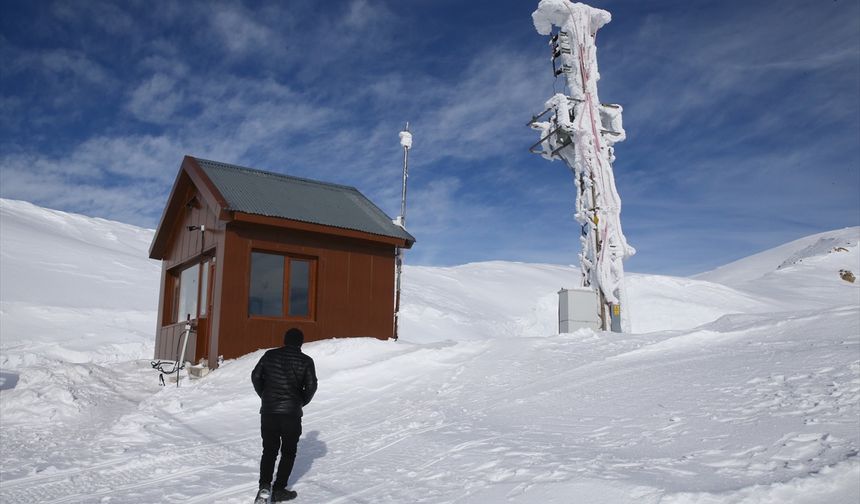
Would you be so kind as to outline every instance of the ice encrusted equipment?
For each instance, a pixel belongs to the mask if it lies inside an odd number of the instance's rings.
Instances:
[[[532,118],[528,125],[540,133],[540,140],[529,149],[549,160],[562,159],[573,172],[577,194],[575,218],[581,226],[581,251],[579,256],[582,272],[581,287],[560,292],[560,332],[571,332],[578,327],[587,327],[589,323],[564,327],[561,320],[562,311],[571,311],[563,303],[574,302],[585,294],[585,304],[596,307],[595,328],[623,332],[630,330],[628,316],[623,308],[626,303],[623,260],[635,254],[635,249],[628,244],[622,230],[620,220],[621,201],[616,188],[612,164],[614,160],[614,144],[627,138],[622,123],[622,109],[620,105],[600,103],[597,91],[598,71],[595,40],[597,30],[611,20],[610,12],[566,0],[541,0],[532,17],[537,33],[550,36],[554,77],[564,76],[567,94],[557,93],[547,101],[545,110]],[[596,302],[586,299],[597,295]]]

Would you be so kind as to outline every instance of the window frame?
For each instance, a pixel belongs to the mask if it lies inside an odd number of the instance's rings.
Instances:
[[[209,284],[212,280],[209,269],[215,257],[209,255],[205,255],[194,260],[177,265],[168,270],[168,274],[172,287],[172,294],[171,299],[165,301],[165,316],[162,322],[162,327],[185,323],[187,319],[179,319],[180,304],[182,289],[182,273],[192,268],[197,268],[196,308],[194,314],[192,314],[191,321],[197,321],[210,316],[209,311],[210,294],[213,290]],[[206,276],[207,284],[203,285],[203,277]]]
[[[172,324],[177,324],[187,322],[186,318],[180,318],[183,314],[180,313],[180,308],[182,304],[183,282],[183,276],[185,272],[196,268],[196,288],[194,292],[194,312],[185,314],[186,317],[190,315],[190,320],[194,321],[199,319],[200,275],[201,265],[198,261],[177,268],[174,274],[176,284],[175,297],[173,305]]]
[[[318,266],[319,261],[317,257],[292,253],[253,248],[248,255],[247,293],[246,312],[248,319],[278,321],[316,321]],[[283,272],[281,286],[281,315],[268,315],[254,314],[250,312],[251,275],[252,271],[251,264],[254,253],[278,256],[283,259]],[[291,271],[291,260],[308,262],[308,288],[307,299],[308,309],[306,315],[290,315]]]

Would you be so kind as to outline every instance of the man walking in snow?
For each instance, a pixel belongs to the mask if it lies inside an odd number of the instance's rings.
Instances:
[[[300,351],[304,338],[301,330],[293,327],[284,334],[284,346],[265,352],[253,371],[251,378],[256,392],[262,401],[260,412],[261,418],[261,432],[263,449],[260,466],[259,490],[255,502],[264,503],[270,496],[272,502],[281,502],[293,499],[297,496],[296,492],[286,488],[295,461],[297,446],[302,430],[301,420],[303,412],[302,408],[310,402],[318,388],[313,359]],[[279,449],[281,456],[274,484],[271,484],[276,460]]]

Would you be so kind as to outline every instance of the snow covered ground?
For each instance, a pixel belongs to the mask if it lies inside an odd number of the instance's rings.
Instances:
[[[632,335],[584,331],[559,335],[556,329],[556,291],[576,283],[577,271],[565,266],[490,262],[448,268],[406,267],[402,337],[397,343],[363,339],[316,342],[304,347],[317,363],[321,389],[306,413],[293,482],[300,502],[319,503],[858,503],[860,496],[860,285],[839,278],[841,268],[860,273],[860,227],[812,236],[691,278],[628,274]],[[258,403],[248,377],[262,351],[228,362],[204,379],[182,383],[182,387],[160,387],[150,366],[158,293],[158,264],[146,259],[151,231],[2,200],[0,215],[0,502],[248,503],[255,492],[260,449]]]

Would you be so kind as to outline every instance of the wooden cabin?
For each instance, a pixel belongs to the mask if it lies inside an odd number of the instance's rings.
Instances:
[[[416,240],[355,188],[294,177],[186,156],[183,160],[150,248],[150,258],[163,261],[155,349],[155,359],[176,360],[187,320],[191,320],[193,331],[187,341],[186,360],[198,363],[204,360],[214,369],[219,357],[234,358],[259,349],[280,346],[284,332],[293,326],[302,329],[306,341],[340,337],[370,337],[382,339],[394,338],[395,255],[397,248],[410,248]]]

